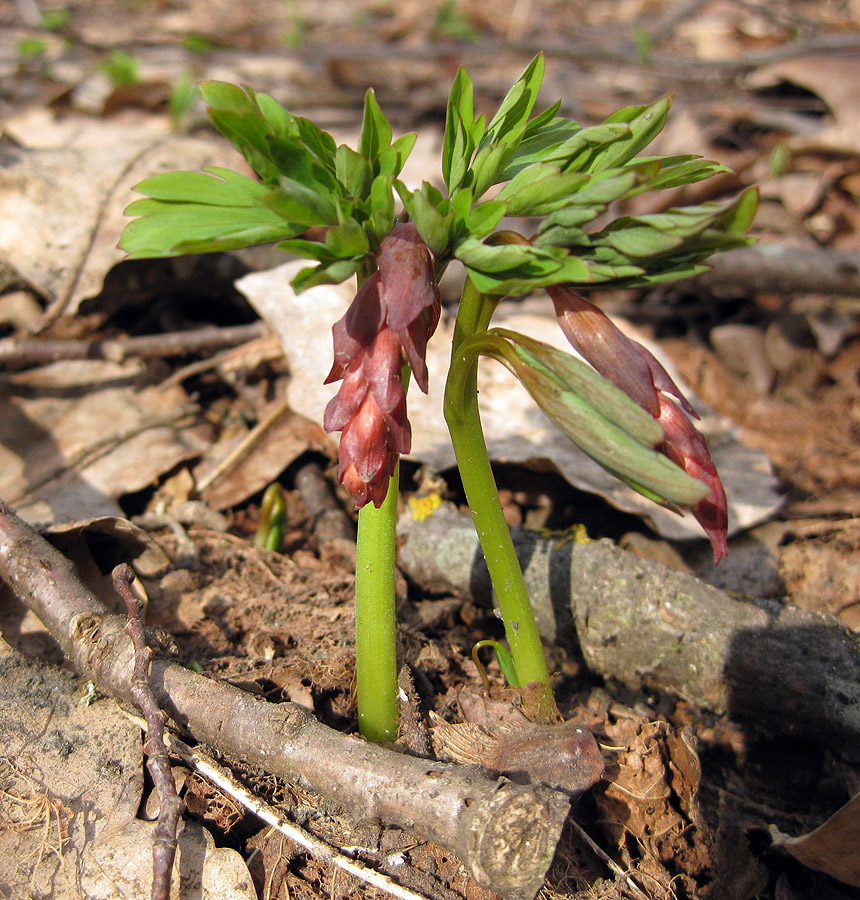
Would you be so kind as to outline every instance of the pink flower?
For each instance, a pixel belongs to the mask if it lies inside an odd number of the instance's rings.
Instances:
[[[402,378],[402,365],[408,364],[420,388],[427,392],[428,374],[425,359],[426,345],[438,322],[441,308],[432,257],[412,223],[397,224],[383,241],[377,254],[378,269],[367,278],[344,316],[333,327],[334,363],[325,383],[344,379],[336,396],[329,402],[324,415],[325,431],[342,431],[339,454],[339,479],[354,497],[359,508],[370,501],[379,508],[386,495],[399,455],[411,450],[411,428],[407,417],[406,394]]]
[[[691,507],[691,511],[711,541],[715,566],[727,553],[727,533],[728,519],[726,495],[705,440],[692,423],[689,417],[699,417],[661,364],[646,348],[626,337],[602,311],[566,286],[550,286],[548,292],[552,298],[561,328],[573,347],[601,374],[630,396],[635,402],[658,420],[663,428],[664,440],[658,449],[690,475],[709,487],[709,494]]]

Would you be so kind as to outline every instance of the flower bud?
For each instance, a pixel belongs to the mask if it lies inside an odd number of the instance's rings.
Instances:
[[[439,290],[435,280],[432,257],[411,223],[400,224],[382,241],[377,257],[378,269],[366,279],[344,316],[333,326],[334,362],[325,383],[343,379],[337,395],[328,403],[324,417],[325,431],[342,431],[339,453],[339,480],[350,491],[359,507],[371,502],[380,507],[400,454],[411,451],[411,437],[402,372],[404,361],[411,369],[420,388],[426,392],[429,380],[425,359],[427,341],[435,328],[440,314]]]
[[[643,346],[625,336],[602,311],[567,286],[548,287],[561,328],[571,344],[595,369],[659,421],[663,429],[664,439],[659,449],[688,474],[702,482],[710,491],[705,497],[689,507],[711,541],[715,566],[727,552],[727,531],[728,519],[726,495],[703,436],[696,430],[689,417],[699,417],[660,362]]]

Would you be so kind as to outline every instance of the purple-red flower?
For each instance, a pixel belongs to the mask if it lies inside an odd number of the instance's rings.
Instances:
[[[339,458],[339,480],[354,497],[359,508],[372,501],[378,508],[384,499],[399,456],[411,450],[411,428],[407,417],[406,394],[401,374],[404,362],[408,364],[419,387],[427,392],[428,374],[425,358],[427,342],[440,318],[440,297],[431,254],[412,223],[400,223],[382,241],[376,259],[378,269],[366,279],[346,313],[333,327],[334,363],[325,383],[343,379],[337,395],[329,402],[324,415],[325,431],[341,431]]]
[[[572,346],[602,375],[630,396],[635,402],[658,420],[663,428],[664,439],[658,449],[690,475],[708,487],[710,493],[691,507],[691,511],[711,541],[715,566],[727,553],[727,532],[728,520],[726,495],[704,438],[693,425],[689,417],[699,417],[659,361],[643,346],[625,336],[602,311],[567,286],[551,286],[547,289],[553,301],[560,326]]]

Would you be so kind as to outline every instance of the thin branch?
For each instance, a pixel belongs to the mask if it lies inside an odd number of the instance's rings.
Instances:
[[[19,365],[38,365],[58,360],[81,359],[97,359],[120,362],[130,358],[153,358],[212,351],[240,344],[266,336],[270,332],[265,323],[258,321],[249,324],[220,328],[208,326],[203,328],[162,334],[92,341],[86,340],[45,340],[10,337],[0,340],[0,363],[13,363]]]
[[[375,819],[409,829],[458,855],[476,882],[512,900],[532,900],[542,884],[569,809],[569,798],[552,790],[515,785],[503,779],[491,780],[473,769],[404,755],[377,745],[367,744],[322,725],[299,705],[262,702],[234,686],[196,675],[169,659],[155,658],[152,663],[151,682],[157,704],[181,727],[216,750],[286,778],[302,783],[359,819]],[[126,702],[133,702],[134,650],[121,617],[109,614],[98,598],[81,583],[72,564],[0,500],[0,576],[49,629],[76,670],[95,683],[98,690]]]
[[[400,885],[383,873],[370,868],[355,860],[290,821],[272,806],[252,793],[237,780],[228,769],[197,748],[192,748],[174,736],[169,735],[171,750],[189,766],[263,821],[309,852],[317,859],[330,864],[369,885],[377,888],[400,900],[427,900],[424,896]]]
[[[153,878],[151,896],[152,900],[169,900],[173,867],[177,845],[177,830],[183,804],[178,795],[164,738],[166,717],[158,706],[150,684],[151,664],[154,654],[147,644],[142,621],[143,603],[131,588],[136,575],[128,564],[124,563],[117,566],[112,573],[115,589],[126,603],[128,614],[126,630],[134,645],[134,663],[131,687],[132,695],[138,708],[143,712],[147,724],[144,750],[148,759],[147,764],[159,801],[159,815],[153,839]]]
[[[860,297],[860,252],[802,248],[782,244],[761,242],[755,245],[715,254],[710,261],[711,269],[693,279],[694,284],[715,288],[741,289],[748,293],[766,292],[773,293],[811,293],[851,297]]]

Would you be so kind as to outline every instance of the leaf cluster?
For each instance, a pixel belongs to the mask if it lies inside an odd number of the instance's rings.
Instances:
[[[306,118],[292,115],[270,96],[226,83],[210,82],[200,85],[213,125],[241,153],[255,177],[212,166],[201,172],[168,172],[146,179],[135,189],[148,196],[131,204],[126,214],[137,217],[124,230],[120,244],[133,259],[235,249],[275,241],[279,248],[316,261],[318,265],[299,274],[295,283],[298,290],[319,283],[337,283],[355,273],[393,226],[395,217],[394,182],[414,144],[415,134],[407,134],[395,140],[389,123],[379,107],[372,89],[365,97],[363,125],[357,150],[336,143],[333,137]]]
[[[711,203],[649,215],[626,216],[598,226],[610,204],[642,193],[690,184],[727,170],[719,163],[693,156],[640,156],[664,126],[672,102],[669,95],[647,105],[621,108],[597,126],[586,127],[559,114],[560,102],[533,116],[544,74],[544,57],[538,54],[515,83],[490,121],[475,113],[473,84],[464,68],[457,73],[448,100],[442,155],[444,191],[427,182],[413,190],[398,178],[416,138],[412,133],[396,139],[371,90],[365,97],[363,123],[357,149],[337,144],[331,135],[303,117],[292,115],[269,95],[215,81],[200,86],[214,126],[240,151],[255,177],[212,166],[202,172],[168,172],[145,180],[136,189],[147,196],[133,203],[126,212],[136,218],[125,228],[120,245],[136,258],[233,249],[266,242],[318,263],[298,275],[295,288],[343,280],[359,270],[372,270],[374,253],[395,222],[397,198],[442,267],[452,258],[460,259],[480,292],[501,296],[555,284],[639,286],[695,275],[711,253],[743,244],[758,201],[752,190],[727,203]],[[532,239],[514,245],[499,239],[496,230],[504,216],[534,220]]]

